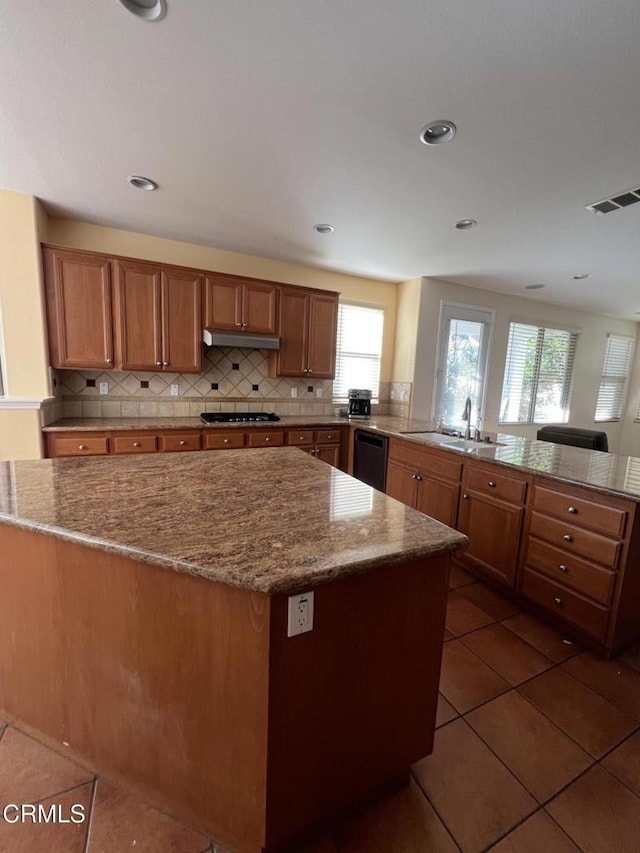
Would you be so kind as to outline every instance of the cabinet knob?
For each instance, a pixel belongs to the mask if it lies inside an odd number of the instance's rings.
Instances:
[[[82,451],[83,450],[87,449],[86,446],[87,445],[81,444],[78,447],[78,449]]]
[[[229,439],[227,438],[226,437],[223,441],[224,444],[228,444],[229,443]]]
[[[414,473],[413,475],[412,473],[412,479],[417,480],[418,476],[418,475]]]
[[[265,442],[270,442],[270,437],[268,436],[266,437],[265,438]]]
[[[422,479],[423,479],[421,475],[417,475],[416,478],[418,481],[422,481]]]
[[[328,441],[333,439],[333,437],[330,433],[327,437],[327,439]]]
[[[109,358],[105,360],[107,364],[111,364],[113,363],[113,359],[112,358]]]
[[[464,493],[463,495],[463,499],[467,500],[468,498],[468,494]]]
[[[493,488],[494,486],[495,488],[496,484],[494,481],[489,480],[488,482],[488,486]]]
[[[168,366],[169,364],[169,362],[167,361],[163,361],[162,364],[162,366]]]
[[[156,366],[162,366],[162,362],[161,361],[157,361],[156,364]]]
[[[560,597],[555,597],[554,600],[555,604],[559,606],[560,605],[562,604],[562,598]]]
[[[570,506],[568,508],[568,512],[572,514],[576,514],[578,511],[576,507]]]
[[[241,324],[244,329],[247,325],[247,324],[248,323],[244,322]]]
[[[307,371],[310,375],[312,373],[312,369],[308,369]]]
[[[241,322],[236,322],[236,324],[234,324],[238,327],[242,327],[243,323]]]
[[[560,564],[559,568],[561,572],[566,573],[568,572],[568,568],[566,564]]]
[[[182,446],[186,445],[186,440],[180,440],[179,443],[180,446]]]
[[[133,444],[133,446],[137,448],[141,446],[141,443],[138,441],[134,441]]]
[[[572,536],[569,534],[564,534],[563,536],[563,540],[569,542],[573,541],[572,540]]]
[[[299,440],[302,441],[304,441],[304,436],[300,435],[302,436],[299,436]]]

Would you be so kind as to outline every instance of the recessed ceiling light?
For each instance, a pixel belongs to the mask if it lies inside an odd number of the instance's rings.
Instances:
[[[314,229],[317,233],[324,234],[328,234],[334,232],[334,227],[329,224],[315,224]]]
[[[446,120],[438,120],[431,122],[424,126],[420,132],[419,137],[424,144],[431,145],[439,144],[451,141],[454,137],[456,132],[456,127],[453,122]]]
[[[166,4],[165,0],[119,0],[120,4],[137,17],[147,22],[157,22],[163,19],[166,14]]]
[[[132,175],[128,177],[128,181],[134,188],[146,191],[153,191],[158,189],[158,185],[153,181],[145,177]]]
[[[537,283],[539,284],[533,284],[525,286],[525,289],[531,290],[535,290],[542,289],[546,287],[546,285],[541,283]]]
[[[590,274],[586,273],[580,273],[582,274],[577,274],[573,276],[574,281],[575,280],[581,280],[586,279],[591,277]]]
[[[459,230],[468,230],[473,228],[477,226],[478,222],[474,219],[463,219],[455,222],[455,228]]]

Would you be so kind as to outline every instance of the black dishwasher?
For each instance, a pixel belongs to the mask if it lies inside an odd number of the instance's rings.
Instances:
[[[364,482],[378,490],[384,492],[386,481],[386,472],[388,441],[386,437],[361,430],[356,430],[354,441],[354,477]]]

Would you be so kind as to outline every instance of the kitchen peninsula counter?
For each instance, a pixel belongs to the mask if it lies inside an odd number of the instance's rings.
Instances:
[[[466,545],[466,537],[293,448],[0,463],[0,707],[6,719],[17,721],[51,745],[238,852],[275,851],[309,827],[376,791],[407,779],[410,764],[432,751],[445,614],[450,553]],[[290,593],[313,595],[313,629],[288,637]]]

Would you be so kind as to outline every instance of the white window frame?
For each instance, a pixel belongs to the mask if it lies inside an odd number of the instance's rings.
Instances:
[[[490,358],[496,314],[496,310],[485,306],[457,303],[441,299],[438,332],[435,379],[433,384],[432,403],[432,420],[438,421],[441,414],[441,401],[443,390],[444,365],[446,358],[446,349],[448,341],[448,325],[451,319],[467,320],[474,322],[486,323],[488,327],[487,342],[482,367],[483,376],[482,381],[482,390],[478,401],[472,399],[472,413],[477,410],[480,422],[484,422],[488,387]],[[474,419],[476,414],[471,414]]]
[[[382,335],[380,341],[380,351],[377,357],[378,361],[378,374],[377,387],[371,388],[372,394],[371,403],[378,403],[380,399],[380,380],[384,342],[386,314],[384,307],[378,304],[367,303],[350,300],[340,300],[338,308],[338,336],[336,348],[336,380],[339,372],[339,363],[341,355],[339,346],[340,344],[340,310],[344,307],[352,307],[377,311],[382,315]],[[335,380],[334,379],[333,396],[333,403],[345,403],[349,400],[347,394],[339,395],[336,392]],[[376,354],[372,352],[370,355],[375,358]]]
[[[505,360],[497,421],[499,425],[505,425],[522,426],[553,423],[564,423],[568,422],[575,370],[576,354],[579,338],[579,330],[551,324],[545,321],[536,321],[528,318],[524,319],[510,318]],[[540,378],[539,371],[532,384],[532,391],[527,420],[501,420],[505,378],[508,364],[509,348],[508,342],[511,338],[511,330],[514,325],[522,325],[538,330],[538,334],[548,331],[557,332],[564,332],[570,336],[568,355],[570,360],[571,371],[565,384],[562,392],[566,417],[563,421],[546,421],[536,420],[536,408],[537,386]]]
[[[635,340],[632,336],[613,333],[608,333],[602,370],[599,386],[594,422],[599,423],[613,423],[621,420],[625,405],[629,381],[634,355]],[[628,360],[625,374],[607,374],[605,371],[610,353],[610,345],[613,339],[627,343],[629,347]],[[605,391],[607,384],[611,387],[612,383],[621,387],[619,410],[617,414],[612,411],[607,417],[598,417],[598,407],[601,402],[601,397]]]

